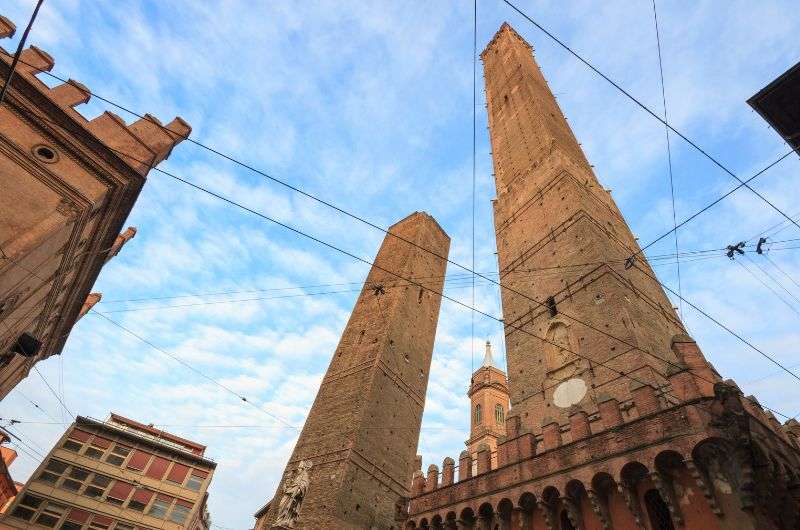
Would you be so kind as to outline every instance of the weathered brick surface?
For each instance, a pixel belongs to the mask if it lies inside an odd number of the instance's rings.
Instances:
[[[622,262],[639,248],[608,193],[599,185],[535,63],[529,46],[506,24],[483,53],[497,192],[495,219],[501,278],[502,289],[511,404],[504,437],[498,438],[497,465],[487,470],[485,456],[475,475],[469,453],[462,453],[457,481],[416,493],[409,501],[404,529],[532,530],[779,529],[800,529],[800,423],[793,420],[782,425],[752,398],[745,398],[733,381],[723,381],[682,326],[660,286],[646,276],[653,273],[641,258],[629,269]],[[563,381],[587,383],[587,395],[573,403],[564,403]],[[551,296],[556,304],[541,306]],[[566,396],[577,396],[568,385]]]
[[[447,262],[388,234],[384,241],[335,352],[276,494],[268,520],[274,520],[285,479],[302,460],[312,460],[311,483],[295,526],[297,530],[387,528],[393,527],[397,500],[409,494],[409,479],[415,466],[416,452],[441,298],[430,290],[441,292]],[[432,217],[418,211],[391,227],[390,232],[444,257],[448,255],[449,239]],[[384,271],[391,271],[404,278],[419,278],[418,282],[432,290],[413,285]]]
[[[662,288],[635,267],[625,270],[624,261],[640,249],[608,192],[600,186],[534,60],[530,47],[509,27],[503,27],[483,54],[490,128],[496,183],[495,220],[507,345],[508,374],[513,414],[521,415],[523,427],[539,430],[546,415],[563,425],[568,423],[568,407],[554,403],[554,393],[563,380],[581,379],[589,389],[578,405],[590,412],[595,411],[601,395],[613,395],[621,402],[629,398],[629,379],[620,376],[620,370],[658,388],[666,385],[666,361],[677,361],[670,347],[670,337],[685,332]],[[544,304],[550,296],[556,304],[552,314]],[[648,265],[640,259],[636,264],[651,274]]]

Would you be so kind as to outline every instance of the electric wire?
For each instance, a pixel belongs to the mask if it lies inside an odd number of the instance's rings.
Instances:
[[[757,261],[753,260],[750,255],[745,254],[745,258],[752,263],[758,268],[774,283],[791,298],[795,300],[800,305],[800,299],[794,294],[784,287],[782,283],[777,280],[771,273],[760,265]]]
[[[747,267],[739,260],[734,259],[733,261],[735,262],[762,285],[771,292],[784,304],[797,315],[800,316],[800,312],[790,303],[777,292],[773,287],[768,284],[760,277]]]
[[[602,78],[647,113],[660,122],[718,167],[745,187],[773,209],[791,222],[800,230],[800,225],[763,195],[749,185],[748,181],[744,181],[724,165],[716,158],[703,149],[698,144],[676,129],[639,100],[588,61],[548,30],[538,23],[509,0],[501,0],[582,63]]]
[[[21,396],[27,401],[42,414],[58,424],[62,425],[66,424],[62,421],[57,420],[39,405],[28,397],[20,390],[18,385],[12,391],[16,392]]]
[[[195,189],[286,229],[300,236],[374,267],[378,266],[367,260],[303,231],[235,201],[218,193],[201,186],[160,168],[154,166],[154,170]],[[678,367],[678,365],[647,350],[634,345],[595,326],[586,323],[564,312],[560,312],[561,315],[637,350],[662,362]],[[439,292],[418,284],[419,286],[478,313],[502,323],[506,326],[514,327],[519,331],[551,344],[552,342],[523,329],[504,322],[504,320],[455,299],[443,295]],[[387,231],[387,233],[436,257],[464,269],[468,272],[473,272],[468,268],[434,252],[407,239]],[[760,354],[764,355],[773,362],[777,362],[744,338],[703,311],[699,310],[702,314],[706,315],[714,322]],[[482,275],[477,276],[496,284],[502,289],[508,290],[533,302],[542,307],[547,307],[545,303]],[[409,280],[390,271],[382,269],[386,272],[401,279]],[[129,154],[121,153],[130,158],[137,160]],[[586,357],[574,352],[570,352],[582,358]],[[787,369],[794,377],[800,379],[797,375]],[[674,290],[667,288],[674,294]]]
[[[288,224],[284,223],[222,195],[155,166],[154,170],[197,190],[212,196],[235,207],[239,208],[305,238],[350,257],[356,260],[379,269],[400,279],[410,280],[376,265],[369,261]],[[741,336],[701,309],[681,296],[685,302],[752,349],[783,369],[800,381],[800,377]],[[547,343],[554,344],[549,340],[514,325],[506,323],[502,319],[466,304],[420,284],[413,282],[420,287],[473,311],[500,322],[505,326],[514,328],[518,331],[532,336]],[[631,344],[601,329],[585,323],[565,313],[561,312],[563,316],[582,324],[610,338],[614,339],[662,362],[678,367],[680,366],[647,350]],[[461,268],[465,267],[415,243],[392,233],[396,237],[410,244],[443,260],[456,265]],[[547,307],[544,303],[499,283],[489,278],[479,275],[478,276],[497,284],[502,289],[507,289],[536,303],[543,307]],[[674,294],[680,296],[675,291],[662,283],[656,277],[646,274]],[[589,360],[583,355],[564,349],[577,356]],[[643,270],[638,265],[634,264],[639,271]],[[636,382],[646,384],[641,381],[631,378]],[[130,158],[135,159],[129,155],[121,153]],[[695,377],[702,377],[695,373]]]
[[[70,418],[75,418],[74,414],[72,413],[58,394],[53,388],[41,372],[36,364],[34,363],[33,368],[45,384],[49,390],[68,414]]]
[[[791,282],[797,287],[800,288],[800,284],[791,276],[786,272],[765,253],[761,255],[765,258],[780,272]]]
[[[799,381],[800,381],[800,376],[790,370],[774,358],[751,343],[746,339],[731,329],[726,326],[690,301],[684,298],[684,302],[708,319],[723,329],[753,350],[759,354]],[[676,296],[680,296],[672,289],[663,283],[656,277],[651,275],[637,264],[633,265],[644,274],[649,277]]]
[[[675,200],[675,191],[671,150],[670,133],[669,128],[665,126],[666,147],[672,212],[674,242],[676,257],[679,252],[679,246]],[[659,71],[661,86],[661,91],[664,115],[664,121],[668,123],[668,115],[666,98],[660,35],[656,3],[656,0],[652,0],[653,7],[654,23],[657,46]],[[678,292],[682,293],[680,261],[676,258],[675,262],[676,266],[677,278]],[[683,320],[683,302],[679,300],[679,315]]]
[[[203,372],[181,358],[156,345],[150,341],[99,311],[93,309],[88,312],[99,316],[108,322],[144,343],[154,349],[171,358],[188,369],[234,396],[238,398],[239,400],[248,404],[277,421],[295,430],[299,431],[298,427],[277,415],[270,412],[229,387]]]
[[[189,138],[187,140],[208,150],[215,153],[224,158],[234,163],[264,176],[269,179],[279,183],[292,190],[314,200],[334,209],[344,214],[360,221],[386,233],[389,234],[388,230],[387,230],[356,215],[346,211],[330,203],[301,190],[298,188],[273,177],[243,162],[237,160],[214,149],[204,145],[200,144],[200,143]],[[793,150],[778,159],[777,160],[760,171],[746,181],[741,181],[740,179],[741,184],[718,199],[708,206],[703,210],[694,214],[685,220],[674,229],[676,229],[692,219],[710,207],[719,202],[729,195],[734,191],[740,187],[745,186],[750,187],[746,184],[751,181],[758,176],[781,161],[796,150]],[[202,188],[190,182],[165,172],[156,167],[152,169],[154,169],[161,172],[166,174],[188,185],[196,188],[202,190]],[[723,328],[725,329],[757,351],[764,354],[754,346],[728,328]],[[403,238],[395,234],[391,234],[393,236],[405,241],[410,244],[424,250],[436,255],[435,253]],[[105,101],[134,115],[140,116],[135,113],[129,110],[101,97],[97,96],[99,100],[100,99]],[[579,320],[574,318],[567,315],[564,315],[579,323],[581,323],[606,335],[606,333],[598,329],[584,323]],[[231,202],[230,200],[212,192],[208,190],[203,190],[227,202]],[[512,289],[517,294],[530,299],[540,305],[543,305],[543,303],[531,298],[526,295],[522,293],[517,292]],[[120,154],[125,157],[135,160],[135,158],[125,153],[112,149],[114,151]],[[680,136],[685,139],[687,139],[673,128],[665,123],[665,125],[669,126],[672,131]],[[467,270],[467,271],[471,270],[463,266],[453,262],[448,259],[447,261]],[[292,228],[287,225],[278,222],[280,225],[293,231],[298,231]],[[241,207],[253,213],[256,213],[254,211],[242,205],[238,205]],[[308,236],[322,244],[326,244],[320,240],[312,237],[314,236]],[[611,337],[624,343],[626,342],[616,337]],[[58,77],[46,71],[47,74],[59,79]],[[641,248],[636,254],[643,252],[645,248]],[[502,288],[509,289],[505,286],[502,286],[497,282],[492,282],[498,284]],[[655,355],[650,352],[643,350],[642,351],[651,355]],[[514,7],[512,3],[506,2],[513,7]],[[645,106],[644,108],[652,114],[652,112],[648,110]],[[142,116],[139,118],[149,119]],[[786,216],[783,212],[779,212],[783,215]],[[657,116],[655,117],[661,121]],[[664,358],[660,360],[665,361]],[[526,18],[530,19],[526,15]],[[651,243],[652,245],[655,241]],[[535,24],[535,22],[531,21]],[[671,231],[667,233],[671,233]]]
[[[43,3],[43,0],[38,0],[33,12],[19,42],[11,63],[9,71],[6,76],[2,89],[0,89],[0,106],[3,103],[9,87],[14,75],[29,34],[31,30],[40,9]]]
[[[449,263],[453,264],[469,272],[475,272],[470,269],[447,258],[443,258],[436,253],[398,235],[390,232],[386,229],[369,221],[364,218],[345,210],[333,204],[272,176],[247,164],[208,146],[202,144],[187,137],[187,141],[217,154],[233,163],[257,173],[298,193],[304,196],[329,207],[343,214],[370,226],[422,250],[444,259]],[[712,206],[718,203],[735,191],[741,187],[745,186],[754,179],[793,153],[796,149],[793,149],[770,164],[745,181],[742,181],[736,177],[741,183],[731,190],[699,211],[689,217],[677,225],[674,229],[679,228],[693,219]],[[151,118],[142,116],[104,98],[98,96],[98,98],[132,114],[148,120],[169,131],[169,129],[156,122]],[[627,344],[627,342],[611,335],[598,328],[594,327],[571,316],[563,314],[573,320],[625,344]],[[536,303],[544,307],[544,303],[530,297],[506,286],[502,285],[498,282],[494,282],[502,289],[507,289]],[[196,185],[169,173],[157,167],[151,168],[183,182],[188,185],[202,189],[202,188]],[[662,236],[653,241],[645,247],[641,248],[631,256],[634,257],[659,240],[672,233],[672,229]],[[126,153],[110,148],[113,151],[129,159],[136,160],[136,158]],[[647,111],[663,123],[661,119],[646,107],[642,105]],[[685,139],[687,139],[673,128],[665,123],[675,133]],[[230,201],[212,192],[208,192],[229,203]],[[536,26],[535,22],[520,11],[521,14],[527,18]],[[518,9],[506,0],[502,0],[516,9]],[[56,75],[45,73],[59,79]],[[481,275],[477,275],[485,279],[490,279]],[[606,78],[609,82],[614,83],[610,79]],[[252,212],[252,210],[242,206],[244,208]],[[783,215],[788,218],[783,212],[779,212]],[[651,355],[651,352],[642,351]],[[562,46],[566,46],[558,41]],[[598,71],[599,75],[604,75]],[[745,343],[752,346],[749,342]],[[288,225],[280,224],[286,227]]]
[[[363,258],[292,226],[277,220],[224,196],[158,168],[153,168],[159,172],[165,174],[197,190],[215,197],[234,206],[250,213],[328,248],[348,256],[356,260],[403,280],[412,281]],[[564,347],[514,324],[506,323],[503,319],[459,301],[425,285],[413,282],[418,286],[467,309],[497,321],[520,332],[531,336],[551,345],[555,345],[576,356],[606,368],[638,383],[648,384],[626,373],[607,366],[604,362],[589,358],[582,354],[570,350]],[[745,339],[691,303],[683,300],[737,338],[800,380],[798,376],[757,348]],[[631,344],[602,330],[589,326],[599,332],[667,364],[682,368],[681,366],[671,361],[639,347]],[[581,322],[563,313],[560,313],[566,317]],[[695,377],[705,379],[700,375],[695,373]],[[530,299],[540,305],[544,305],[534,299]],[[442,260],[450,261],[445,258],[438,256]],[[674,293],[669,287],[663,286],[669,290]],[[435,255],[433,251],[426,251]],[[779,414],[788,418],[785,414]]]
[[[765,236],[769,234],[773,230],[786,224],[787,222],[785,219],[763,230],[745,241],[748,242],[752,241],[761,236]],[[797,213],[791,215],[792,219],[797,217],[800,216],[800,212],[795,212]]]
[[[30,443],[25,442],[20,436],[11,430],[9,426],[4,426],[2,429],[12,437],[16,440],[16,443],[20,444],[24,447],[29,451],[37,455],[38,457],[43,459],[45,456]]]

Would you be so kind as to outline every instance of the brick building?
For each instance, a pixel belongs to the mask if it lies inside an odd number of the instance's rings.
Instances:
[[[4,444],[10,441],[10,436],[0,428],[0,514],[4,513],[7,507],[18,493],[20,485],[11,478],[9,468],[15,460],[17,456],[16,451]]]
[[[377,528],[383,530],[394,527],[398,500],[408,495],[418,442],[441,298],[445,270],[450,240],[432,217],[424,213],[416,212],[392,226],[383,242],[330,363],[274,498],[256,514],[256,529],[288,528],[303,530]],[[440,258],[421,249],[432,249]]]
[[[505,332],[510,403],[503,436],[497,439],[496,455],[486,446],[478,450],[474,474],[472,454],[463,453],[458,465],[446,458],[440,478],[437,471],[414,478],[404,529],[519,529],[578,530],[621,529],[795,529],[800,527],[800,426],[794,419],[782,425],[752,397],[744,397],[734,381],[723,381],[685,330],[608,191],[597,180],[534,59],[530,45],[505,23],[482,53],[496,185],[495,220]],[[547,268],[548,275],[530,274]]]
[[[112,413],[105,422],[79,416],[41,463],[0,521],[0,528],[18,529],[43,527],[64,530],[209,530],[210,522],[207,507],[207,492],[216,464],[204,456],[205,446]]]
[[[0,300],[0,400],[9,392],[37,362],[60,352],[76,320],[100,299],[99,293],[89,293],[104,263],[136,233],[132,228],[120,234],[150,168],[166,158],[176,144],[188,136],[191,127],[178,117],[162,129],[155,118],[141,119],[128,126],[119,116],[106,112],[89,121],[73,108],[91,98],[88,89],[75,80],[50,88],[35,75],[53,68],[55,60],[42,50],[33,46],[24,50],[0,112]],[[5,79],[10,69],[12,55],[0,47],[0,78]],[[10,21],[0,15],[0,38],[12,36],[15,29]]]

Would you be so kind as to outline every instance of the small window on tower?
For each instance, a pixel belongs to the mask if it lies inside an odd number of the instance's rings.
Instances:
[[[501,404],[497,404],[495,408],[495,416],[496,424],[498,425],[502,425],[504,420],[504,413],[503,408]]]
[[[548,297],[546,301],[546,305],[549,311],[551,317],[555,317],[558,313],[556,302],[554,297],[550,296],[551,297]]]
[[[482,424],[482,408],[480,404],[475,405],[475,421],[476,425],[478,425]]]

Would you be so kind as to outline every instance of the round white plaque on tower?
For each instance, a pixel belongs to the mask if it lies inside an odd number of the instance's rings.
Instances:
[[[573,378],[559,384],[554,392],[553,399],[554,404],[561,408],[567,408],[580,402],[585,397],[587,390],[587,386],[584,380],[577,378]]]

